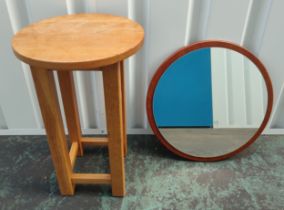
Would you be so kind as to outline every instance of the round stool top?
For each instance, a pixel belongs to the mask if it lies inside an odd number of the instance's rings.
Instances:
[[[101,14],[77,14],[73,15],[68,15],[50,18],[30,25],[18,32],[13,38],[12,45],[14,52],[19,59],[31,65],[48,69],[65,70],[73,70],[77,69],[81,70],[88,69],[92,69],[112,64],[122,60],[132,55],[142,46],[144,37],[144,30],[139,24],[123,17]]]

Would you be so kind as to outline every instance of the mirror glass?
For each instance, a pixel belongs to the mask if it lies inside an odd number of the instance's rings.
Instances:
[[[213,47],[211,48],[202,48],[188,53],[180,57],[171,64],[163,73],[158,82],[154,91],[153,100],[153,116],[160,133],[166,141],[176,149],[182,152],[192,156],[205,158],[221,156],[233,152],[249,141],[254,135],[260,126],[266,113],[267,105],[267,91],[264,79],[258,68],[247,57],[233,50],[219,47]]]

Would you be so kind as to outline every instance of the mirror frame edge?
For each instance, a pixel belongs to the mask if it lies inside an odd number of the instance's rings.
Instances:
[[[273,105],[273,88],[271,79],[266,68],[262,62],[251,52],[245,48],[237,44],[231,42],[220,40],[206,40],[193,43],[178,50],[171,55],[159,66],[157,70],[153,76],[151,81],[149,85],[146,100],[146,109],[149,123],[154,133],[162,144],[164,146],[173,153],[188,160],[208,162],[214,161],[218,161],[226,159],[231,157],[241,152],[247,148],[253,143],[257,140],[257,138],[261,135],[267,124],[269,120],[272,111]],[[220,156],[208,157],[199,157],[190,155],[183,152],[177,149],[168,142],[163,136],[160,132],[156,124],[153,111],[153,99],[156,87],[160,79],[163,74],[173,62],[186,54],[196,50],[209,47],[213,47],[230,49],[239,53],[248,58],[251,62],[255,64],[264,79],[267,92],[267,106],[265,114],[263,120],[261,124],[253,136],[243,145],[237,149],[229,153]]]

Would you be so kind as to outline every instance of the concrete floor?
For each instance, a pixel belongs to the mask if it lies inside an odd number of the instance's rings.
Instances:
[[[190,155],[198,157],[214,157],[223,155],[231,152],[239,148],[250,140],[252,136],[256,133],[257,129],[251,128],[159,128],[160,132],[169,143],[179,150]]]
[[[210,163],[190,162],[175,156],[163,148],[154,136],[129,136],[129,153],[126,159],[126,170],[127,196],[120,198],[111,197],[111,190],[109,186],[79,186],[76,191],[76,195],[72,197],[63,197],[59,194],[45,136],[15,136],[13,137],[0,137],[0,209],[6,210],[15,209],[40,209],[45,210],[68,209],[84,210],[95,209],[132,209],[147,210],[154,209],[196,209],[205,210],[209,209],[216,210],[220,209],[253,210],[259,209],[268,210],[280,210],[284,208],[284,136],[265,136],[260,139],[247,150],[235,157],[225,161]],[[77,170],[88,172],[107,172],[108,170],[105,166],[108,162],[106,157],[107,149],[88,149],[88,155],[78,162]]]

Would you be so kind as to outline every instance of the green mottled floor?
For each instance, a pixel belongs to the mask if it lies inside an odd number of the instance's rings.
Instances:
[[[247,150],[232,159],[220,162],[210,163],[201,163],[186,161],[175,156],[165,150],[153,136],[129,136],[129,153],[126,159],[127,195],[123,199],[111,197],[111,189],[107,186],[78,186],[74,197],[61,197],[58,191],[45,137],[39,136],[17,136],[15,137],[0,137],[0,203],[1,209],[30,209],[53,209],[74,209],[78,210],[99,209],[198,209],[226,209],[247,210],[252,209],[275,210],[284,209],[284,137],[268,136],[263,137]],[[87,172],[105,172],[109,170],[104,166],[109,162],[105,157],[107,153],[106,149],[99,148],[97,149],[88,149],[87,156],[79,160],[76,170]]]

